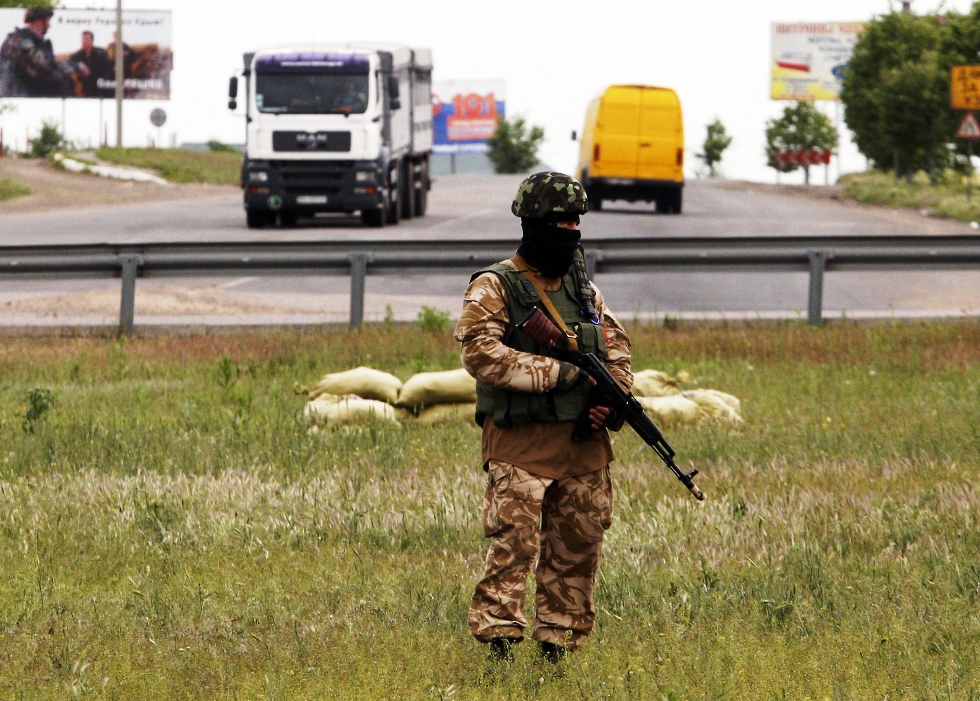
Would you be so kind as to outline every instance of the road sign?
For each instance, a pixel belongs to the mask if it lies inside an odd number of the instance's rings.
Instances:
[[[956,134],[956,138],[974,140],[980,139],[980,123],[972,112],[968,112],[964,117]]]
[[[157,127],[162,127],[166,123],[167,117],[166,112],[160,108],[154,108],[150,114],[150,120],[153,125]]]
[[[963,66],[952,66],[951,71],[951,107],[954,109],[967,110],[980,109],[980,65],[965,65]]]

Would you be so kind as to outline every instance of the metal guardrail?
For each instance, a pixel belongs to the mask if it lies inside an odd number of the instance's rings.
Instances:
[[[322,241],[9,246],[0,248],[0,275],[24,278],[121,278],[120,335],[133,334],[136,280],[142,277],[249,275],[345,275],[351,278],[350,326],[363,323],[365,280],[368,275],[395,273],[469,272],[511,256],[517,246],[514,240],[380,241]],[[822,323],[823,274],[833,271],[866,271],[980,269],[980,236],[892,236],[884,237],[628,238],[587,240],[587,262],[591,273],[708,272],[804,272],[809,274],[808,321],[814,325]]]

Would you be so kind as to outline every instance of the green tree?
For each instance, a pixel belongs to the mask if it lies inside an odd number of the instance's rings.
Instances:
[[[835,151],[838,139],[838,132],[828,117],[817,110],[812,102],[797,102],[793,105],[785,107],[782,117],[768,121],[766,127],[766,154],[768,165],[782,172],[791,172],[800,167],[804,168],[805,183],[809,184],[811,166],[783,165],[776,162],[775,155],[776,151]]]
[[[511,121],[501,117],[493,134],[487,141],[489,149],[488,157],[497,173],[523,173],[531,169],[538,162],[537,150],[544,137],[544,130],[538,126],[527,127],[524,117],[518,117]]]
[[[980,39],[980,3],[975,3],[969,14],[928,15],[919,16],[903,12],[893,12],[869,22],[857,43],[842,85],[841,98],[845,108],[845,122],[854,134],[856,146],[880,170],[894,169],[896,176],[911,177],[917,170],[927,170],[933,178],[955,162],[957,156],[950,148],[961,115],[949,106],[949,70],[952,65],[976,63]],[[956,146],[964,153],[963,144]]]
[[[733,138],[727,134],[726,130],[720,119],[716,119],[712,124],[707,125],[707,134],[702,148],[702,152],[695,154],[709,169],[709,177],[716,177],[718,173],[716,165],[721,162],[724,152],[732,142]]]
[[[0,7],[14,8],[25,7],[57,7],[59,4],[58,0],[0,0]]]

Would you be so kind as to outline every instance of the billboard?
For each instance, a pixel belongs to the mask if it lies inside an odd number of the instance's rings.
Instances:
[[[433,82],[433,152],[438,154],[483,153],[488,151],[486,140],[493,134],[499,118],[505,117],[504,81],[498,80],[453,80]]]
[[[52,18],[38,18],[20,9],[0,9],[0,98],[115,98],[115,48],[116,10],[55,9]],[[123,31],[124,96],[128,99],[169,99],[172,62],[171,11],[123,10]]]
[[[855,45],[865,25],[858,22],[832,23],[772,23],[771,97],[775,100],[813,101],[818,100],[839,101],[840,88]]]

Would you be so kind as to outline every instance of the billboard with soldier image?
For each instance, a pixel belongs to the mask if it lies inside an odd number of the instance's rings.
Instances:
[[[115,98],[116,11],[112,10],[24,8],[0,10],[0,98]],[[169,99],[172,62],[170,11],[124,10],[123,15],[123,41],[124,95],[126,99]]]

